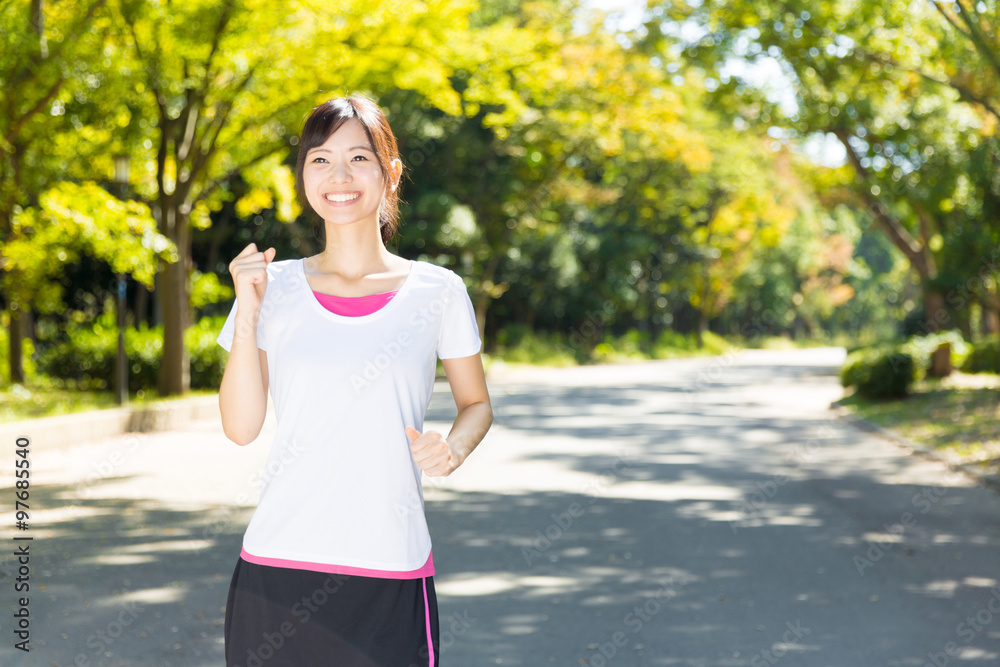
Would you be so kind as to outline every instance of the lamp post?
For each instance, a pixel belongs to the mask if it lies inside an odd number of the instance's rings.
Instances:
[[[127,361],[124,343],[124,332],[126,324],[126,309],[125,305],[126,289],[126,279],[123,273],[117,273],[117,319],[118,339],[116,365],[115,400],[118,405],[126,405],[128,401],[127,368]],[[114,157],[115,176],[114,180],[118,187],[118,195],[120,200],[124,201],[129,177],[129,155],[121,154]]]

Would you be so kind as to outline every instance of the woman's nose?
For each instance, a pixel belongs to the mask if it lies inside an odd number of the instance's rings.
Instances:
[[[347,167],[347,165],[340,162],[334,162],[331,166],[328,176],[328,180],[332,182],[347,182],[351,180],[350,171]]]

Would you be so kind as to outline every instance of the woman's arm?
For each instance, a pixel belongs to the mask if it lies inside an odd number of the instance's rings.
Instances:
[[[238,311],[235,323],[235,333],[220,388],[219,397],[224,433],[232,441],[239,445],[249,444],[259,436],[266,414],[267,404],[268,376],[266,352],[257,348],[256,322],[252,318],[244,320]]]
[[[407,427],[406,431],[411,440],[411,449],[418,464],[428,476],[447,476],[463,463],[485,436],[494,420],[480,353],[464,357],[441,360],[459,412],[447,437],[443,439],[439,433],[431,431],[421,434],[412,427]]]

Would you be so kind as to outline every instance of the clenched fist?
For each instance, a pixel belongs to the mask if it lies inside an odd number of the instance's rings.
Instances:
[[[429,431],[421,433],[412,426],[407,426],[405,432],[410,441],[410,449],[416,462],[423,472],[429,476],[447,476],[459,466],[461,462],[441,433],[434,431]]]
[[[267,274],[266,267],[274,258],[276,250],[272,247],[263,252],[258,252],[255,243],[251,242],[228,266],[233,279],[236,293],[236,297],[241,309],[245,307],[250,312],[256,312],[262,305],[267,287]]]

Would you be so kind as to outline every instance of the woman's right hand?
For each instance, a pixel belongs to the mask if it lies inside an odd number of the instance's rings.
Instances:
[[[274,258],[276,250],[272,247],[263,252],[258,252],[255,243],[251,242],[228,266],[233,279],[237,299],[241,307],[246,307],[249,312],[256,312],[262,305],[268,282],[266,267]]]

